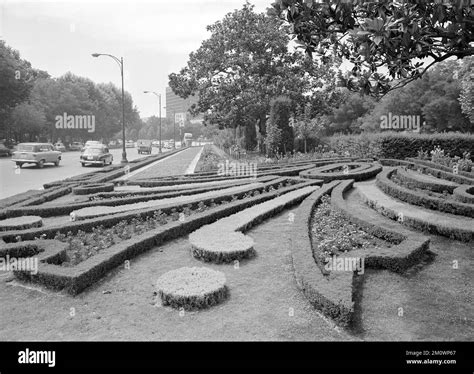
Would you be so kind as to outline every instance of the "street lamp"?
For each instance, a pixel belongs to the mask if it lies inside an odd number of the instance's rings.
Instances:
[[[106,56],[110,57],[116,61],[119,65],[121,73],[122,87],[122,158],[121,163],[124,164],[128,163],[126,152],[125,141],[125,111],[124,88],[124,81],[123,62],[123,58],[122,56],[119,60],[118,58],[114,56],[109,54],[105,54],[93,53],[92,55],[93,57]]]
[[[149,93],[153,94],[158,97],[159,101],[159,153],[162,153],[162,133],[161,114],[161,94],[159,94],[153,91],[144,91],[144,93]]]

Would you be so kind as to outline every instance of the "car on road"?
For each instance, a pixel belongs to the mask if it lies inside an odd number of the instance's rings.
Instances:
[[[0,156],[11,156],[11,151],[10,149],[6,147],[4,143],[0,143]]]
[[[54,144],[54,148],[58,151],[65,152],[66,150],[66,148],[64,144],[60,142]]]
[[[133,140],[127,140],[125,145],[127,149],[128,148],[135,148],[135,144]]]
[[[102,142],[101,141],[97,141],[89,140],[88,142],[87,140],[84,146],[81,150],[82,153],[86,148],[93,147],[97,147],[104,146]]]
[[[151,140],[143,139],[139,139],[137,142],[138,153],[141,154],[151,154],[152,152],[152,142]]]
[[[16,163],[17,166],[21,167],[25,164],[31,163],[36,164],[38,168],[43,168],[44,164],[48,163],[52,163],[57,166],[60,164],[62,152],[56,150],[52,144],[48,143],[21,143],[17,145],[17,149],[12,155],[12,161]]]
[[[85,148],[80,157],[80,161],[82,166],[84,167],[88,164],[105,166],[107,165],[111,165],[113,161],[113,155],[109,151],[109,150],[106,146],[102,145],[103,146],[92,146]]]
[[[69,147],[71,151],[80,151],[84,148],[84,144],[80,142],[72,142]]]

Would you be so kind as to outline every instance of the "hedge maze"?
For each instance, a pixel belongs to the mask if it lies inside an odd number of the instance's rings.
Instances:
[[[293,215],[287,239],[282,235],[281,246],[287,246],[291,254],[293,274],[298,287],[313,306],[341,326],[349,327],[353,324],[357,303],[361,296],[364,277],[362,269],[348,266],[357,260],[366,269],[384,269],[401,274],[421,262],[429,248],[431,233],[467,242],[474,239],[474,174],[469,172],[455,173],[450,169],[430,162],[414,159],[382,159],[377,161],[344,157],[258,165],[256,176],[219,175],[216,171],[197,172],[193,174],[163,177],[140,176],[127,179],[123,176],[165,156],[152,156],[133,163],[127,168],[110,166],[97,173],[91,173],[45,185],[45,191],[19,195],[0,202],[0,257],[38,257],[38,272],[18,270],[13,273],[20,281],[36,283],[50,289],[77,295],[132,258],[174,239],[187,238],[190,250],[189,255],[198,264],[215,267],[184,267],[177,261],[175,270],[157,276],[156,289],[163,305],[188,310],[207,308],[220,303],[232,296],[232,284],[227,282],[225,273],[229,265],[242,261],[258,261],[258,251],[250,229],[292,207]],[[313,236],[314,218],[323,207],[336,216],[342,226],[352,225],[374,245],[327,251],[329,238]]]

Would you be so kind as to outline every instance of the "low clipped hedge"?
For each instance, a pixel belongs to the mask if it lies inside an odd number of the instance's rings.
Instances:
[[[452,194],[454,190],[459,185],[438,179],[437,181],[433,181],[425,179],[420,175],[412,174],[408,173],[407,171],[400,167],[398,167],[396,173],[397,177],[405,184],[410,188],[414,187],[426,190],[442,193],[446,191]]]
[[[434,169],[437,169],[452,173],[453,169],[447,166],[427,160],[423,160],[416,158],[408,158],[405,160],[421,165],[427,166]],[[458,174],[465,177],[472,179],[472,180],[474,184],[474,173],[461,170],[458,170]]]
[[[23,240],[31,240],[44,234],[47,238],[54,238],[57,232],[65,234],[69,232],[75,233],[80,230],[90,232],[93,228],[101,225],[105,228],[113,226],[123,220],[129,220],[135,217],[145,218],[153,216],[157,208],[146,208],[139,210],[111,215],[106,217],[101,217],[80,221],[69,222],[64,224],[50,227],[44,227],[40,229],[32,229],[20,231],[11,231],[5,234],[0,233],[0,238],[7,242],[14,242],[18,236]],[[265,201],[287,191],[291,191],[295,189],[309,185],[316,185],[321,184],[321,181],[312,181],[282,188],[276,191],[268,193],[244,200],[253,201],[256,197],[261,199],[257,201]],[[269,187],[274,187],[288,180],[288,178],[283,177],[264,184],[260,187],[255,188],[254,191],[261,191]],[[219,203],[223,201],[229,201],[233,195],[240,197],[246,195],[244,193],[222,196],[218,198],[211,198],[201,201],[207,205],[212,201]],[[174,208],[179,210],[190,204],[177,204],[159,208],[166,214],[170,214]],[[192,204],[193,207],[197,207],[199,204]]]
[[[316,168],[303,171],[300,173],[300,177],[310,179],[317,179],[322,180],[326,183],[335,180],[340,180],[353,179],[357,181],[360,181],[372,178],[378,174],[383,168],[379,165],[373,165],[362,163],[343,163],[339,164],[333,164],[326,166]],[[339,168],[344,165],[353,166],[357,166],[356,168],[351,170],[346,174],[342,172],[331,172],[332,168],[333,169]]]
[[[283,210],[302,201],[303,199],[314,191],[316,187],[312,186],[307,186],[300,189],[288,192],[283,195],[239,212],[231,216],[222,219],[212,224],[204,226],[189,235],[189,240],[192,246],[192,252],[193,256],[206,262],[227,263],[237,260],[253,257],[254,253],[254,244],[253,239],[245,235],[241,231],[246,231],[262,221],[277,214]]]
[[[334,208],[342,212],[344,216],[374,236],[396,243],[395,247],[366,250],[357,250],[351,251],[346,255],[362,258],[366,268],[382,268],[401,273],[421,260],[423,253],[429,248],[429,239],[395,226],[385,226],[388,224],[372,220],[347,208],[343,196],[344,192],[351,188],[354,180],[336,181],[323,185],[321,189],[315,192],[301,204],[295,214],[294,228],[292,228],[291,243],[291,251],[296,282],[310,302],[325,315],[331,318],[338,324],[345,327],[350,326],[354,320],[355,301],[360,299],[359,295],[362,288],[362,276],[350,271],[334,271],[325,276],[313,257],[311,231],[311,222],[314,210],[324,194],[331,193],[331,202]]]
[[[405,166],[413,169],[417,169],[421,170],[424,174],[430,174],[434,177],[451,181],[455,183],[462,184],[472,184],[472,180],[466,177],[459,174],[456,174],[438,169],[432,168],[421,164],[416,161],[409,161],[393,159],[380,159],[379,161],[382,165],[387,166]]]
[[[451,156],[457,156],[462,157],[464,152],[469,152],[474,155],[474,135],[470,134],[462,133],[423,134],[391,132],[382,132],[378,133],[364,133],[356,135],[334,135],[328,139],[331,149],[338,153],[343,154],[347,151],[352,157],[375,158],[384,158],[403,159],[417,156],[417,152],[421,149],[426,150],[430,150],[438,146],[445,150],[445,153]]]
[[[72,189],[72,193],[76,195],[80,195],[91,194],[102,192],[110,192],[114,191],[114,184],[112,183],[105,183],[101,184],[89,184],[81,186],[76,187]]]
[[[453,190],[453,194],[454,198],[459,201],[464,203],[473,204],[474,204],[474,186],[462,185]]]
[[[167,272],[158,279],[156,284],[158,292],[164,306],[170,306],[177,309],[183,308],[185,310],[194,310],[208,308],[220,303],[227,298],[229,294],[224,273],[206,268],[190,267],[185,267]]]
[[[0,231],[17,230],[22,230],[32,228],[40,227],[43,225],[42,218],[38,216],[20,216],[22,217],[9,218],[4,220],[0,220]]]
[[[173,221],[165,225],[123,241],[107,248],[73,267],[56,266],[62,262],[40,264],[38,273],[35,275],[28,273],[15,274],[23,279],[38,283],[55,290],[63,289],[72,295],[76,295],[100,279],[111,270],[124,264],[125,261],[133,258],[167,241],[181,237],[196,230],[200,227],[259,203],[273,198],[287,191],[291,191],[305,185],[313,185],[314,183],[308,182],[300,185],[286,187],[278,191],[256,196],[248,199],[237,201],[199,213],[193,214],[183,222]],[[19,243],[6,244],[8,245],[28,245],[28,241]],[[67,227],[67,232],[79,229]],[[40,241],[30,241],[33,246]],[[66,245],[55,240],[48,241]],[[90,222],[92,228],[98,224]],[[116,223],[124,217],[120,217]]]
[[[430,209],[453,214],[466,216],[470,217],[474,217],[474,205],[459,202],[451,201],[440,198],[432,197],[426,194],[420,192],[414,191],[399,185],[390,180],[391,175],[397,171],[397,169],[386,169],[376,176],[376,184],[382,191],[389,195],[407,203],[424,207]]]

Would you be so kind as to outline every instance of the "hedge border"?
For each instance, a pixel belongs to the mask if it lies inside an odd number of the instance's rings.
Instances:
[[[183,222],[173,221],[164,226],[151,230],[119,243],[104,250],[73,267],[63,267],[46,263],[39,263],[38,273],[34,275],[29,273],[22,272],[18,275],[21,279],[41,284],[48,288],[57,290],[62,289],[71,294],[76,295],[99,280],[111,270],[136,256],[149,250],[167,241],[181,237],[195,230],[204,225],[208,224],[246,208],[278,196],[285,191],[290,191],[305,185],[314,185],[314,182],[307,182],[300,185],[286,187],[278,191],[272,192],[227,204],[193,215]],[[19,243],[25,245],[30,243],[36,245],[34,241]],[[20,245],[17,242],[12,245]]]
[[[453,195],[455,199],[461,202],[470,204],[474,204],[474,186],[464,185],[460,185],[462,186],[458,186],[453,192]]]
[[[380,174],[377,175],[376,182],[377,187],[390,196],[411,204],[424,207],[428,209],[435,210],[442,212],[470,217],[474,217],[474,205],[459,202],[443,200],[444,199],[429,196],[420,192],[412,191],[405,187],[401,186],[390,180],[391,175],[398,170],[395,168],[383,170]]]
[[[431,168],[414,162],[395,159],[380,159],[381,164],[385,166],[407,166],[412,168],[421,169],[424,173],[428,173],[438,178],[443,179],[457,183],[462,184],[471,184],[473,183],[470,179],[465,177],[458,174],[455,174],[437,169]]]
[[[110,192],[114,191],[114,184],[112,183],[105,183],[99,184],[89,184],[81,186],[76,187],[72,189],[72,193],[76,195],[84,195],[97,193],[102,192]]]
[[[313,192],[316,187],[312,186],[307,186],[284,194],[271,200],[261,203],[218,221],[202,227],[189,235],[189,241],[192,247],[192,255],[197,258],[206,262],[223,263],[227,263],[246,258],[251,258],[254,254],[254,244],[253,239],[243,233],[263,221],[300,202]],[[216,251],[212,247],[216,242],[220,242],[219,238],[225,238],[226,244],[235,246],[235,251]],[[270,203],[274,206],[260,211],[261,205]],[[237,215],[246,215],[243,219],[236,218]],[[248,212],[252,209],[258,212]]]
[[[157,209],[152,207],[138,210],[101,217],[80,221],[69,222],[60,226],[44,227],[41,229],[34,229],[19,231],[11,231],[6,234],[0,233],[0,239],[9,242],[14,242],[15,238],[19,236],[22,240],[31,240],[45,234],[47,238],[54,238],[57,232],[65,234],[70,231],[74,233],[80,230],[89,232],[95,227],[101,225],[106,228],[114,225],[123,220],[129,220],[135,217],[145,218],[153,215]],[[315,180],[310,182],[304,182],[300,184],[285,187],[273,192],[267,192],[262,196],[272,196],[272,194],[281,194],[288,190],[292,190],[306,185],[321,185],[322,181]],[[282,177],[275,180],[265,183],[261,186],[254,188],[253,191],[261,191],[270,187],[274,187],[291,179],[292,178]],[[228,200],[234,196],[242,197],[247,193],[243,193],[226,195],[219,198],[211,198],[201,201],[207,204],[214,200],[215,202],[220,203],[221,201]],[[160,210],[165,213],[171,213],[173,209],[182,209],[190,204],[177,204],[166,207],[161,207]],[[268,200],[266,198],[261,201]],[[197,206],[198,204],[192,205]]]
[[[162,198],[175,197],[182,195],[188,195],[200,192],[206,192],[218,189],[228,188],[230,186],[225,186],[221,188],[221,186],[213,187],[211,187],[181,190],[176,192],[162,193],[140,196],[133,196],[126,198],[121,198],[93,201],[87,201],[75,203],[56,205],[32,207],[13,208],[5,210],[5,214],[11,217],[15,217],[23,215],[38,215],[44,218],[48,217],[64,215],[69,215],[73,210],[95,206],[113,206],[130,203],[142,202],[154,199]],[[278,178],[276,175],[274,178],[259,179],[256,181],[270,181]]]
[[[320,167],[303,171],[299,174],[301,178],[312,179],[321,179],[325,184],[334,180],[340,180],[353,179],[359,181],[369,179],[375,177],[381,170],[382,172],[382,167],[378,165],[373,165],[362,163],[337,163],[339,164],[328,165],[330,166],[334,166],[335,169],[344,165],[359,165],[361,166],[353,170],[346,174],[340,172],[328,173],[322,172],[328,169],[329,171],[328,167]]]
[[[453,169],[447,166],[436,163],[428,160],[424,160],[415,158],[406,158],[407,161],[412,162],[429,167],[435,169],[437,169],[451,173]],[[474,173],[461,170],[458,170],[458,174],[467,178],[472,179],[473,184],[474,182]]]
[[[412,175],[406,172],[402,167],[398,167],[396,173],[398,178],[408,185],[409,188],[413,187],[428,190],[435,192],[443,193],[444,190],[452,194],[454,190],[458,185],[443,183],[442,179],[436,182],[422,179],[416,175]],[[447,180],[443,182],[448,182]]]
[[[5,225],[4,220],[0,220],[0,231],[21,230],[32,228],[42,227],[43,224],[42,219],[40,216],[23,216],[19,217],[9,218],[6,220],[15,220],[15,219],[28,217],[28,218],[33,221],[21,223],[13,223]]]
[[[427,222],[424,220],[410,215],[406,213],[403,218],[402,224],[406,226],[420,231],[443,236],[456,240],[467,242],[474,240],[474,230],[466,228],[455,227],[441,224],[436,220]],[[393,220],[398,221],[399,212],[391,208],[386,207],[380,204],[363,193],[359,193],[362,200],[371,208],[375,210],[379,213]]]
[[[345,206],[343,195],[346,190],[352,188],[354,180],[334,181],[327,184],[303,201],[297,211],[290,243],[295,278],[298,286],[312,304],[325,315],[331,318],[338,324],[344,327],[349,327],[354,321],[355,300],[358,300],[357,294],[361,292],[362,276],[356,276],[355,272],[331,272],[328,277],[324,275],[313,257],[311,231],[311,226],[313,213],[323,195],[330,193],[332,205],[339,210],[351,221],[369,231],[372,235],[398,242],[397,246],[387,249],[367,251],[357,250],[352,251],[346,256],[358,256],[364,259],[366,268],[383,268],[398,272],[402,272],[420,260],[423,254],[429,248],[429,239],[416,235],[405,230],[401,231],[393,227],[388,228],[378,222],[372,222],[357,216]],[[395,250],[400,253],[391,253]]]

